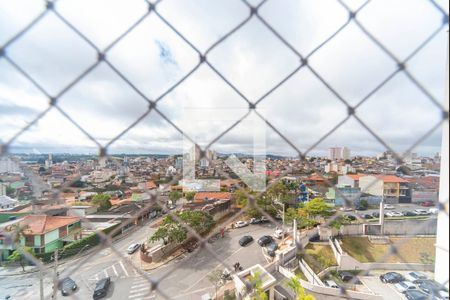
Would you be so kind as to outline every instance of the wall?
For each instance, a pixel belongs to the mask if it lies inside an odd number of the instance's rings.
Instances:
[[[384,184],[382,180],[380,180],[373,176],[362,176],[364,177],[360,177],[359,185],[361,189],[362,192],[365,193],[378,196],[383,196],[383,192]]]
[[[318,276],[313,271],[306,262],[302,259],[300,259],[299,262],[299,267],[302,272],[308,280],[310,282],[315,285],[324,286],[324,284]]]
[[[338,270],[363,270],[367,271],[376,270],[394,270],[406,271],[410,270],[423,271],[433,271],[434,266],[425,264],[417,264],[409,263],[411,264],[401,263],[362,263],[358,261],[343,251],[338,241],[330,238],[329,242],[334,254],[335,254],[336,260],[339,266]]]

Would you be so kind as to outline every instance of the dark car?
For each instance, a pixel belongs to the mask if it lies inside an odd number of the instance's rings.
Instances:
[[[404,277],[400,274],[395,272],[388,272],[388,273],[381,275],[380,276],[380,280],[384,283],[398,283],[402,281],[404,281]]]
[[[340,272],[340,277],[343,282],[351,282],[357,284],[361,284],[360,280],[353,274],[349,272],[342,272],[341,274]]]
[[[411,211],[407,211],[403,212],[403,215],[407,217],[412,217],[417,216],[417,214]]]
[[[406,298],[410,300],[428,300],[429,298],[430,297],[426,294],[420,291],[416,290],[409,290],[405,292],[405,294]]]
[[[247,245],[253,241],[253,237],[249,236],[246,236],[242,237],[239,241],[239,245],[243,247]]]
[[[419,284],[419,288],[424,292],[427,294],[431,294],[435,295],[439,294],[439,291],[444,290],[443,286],[442,286],[438,283],[432,280],[424,280]]]
[[[270,236],[265,235],[267,236],[263,236],[258,240],[258,244],[263,247],[264,246],[265,246],[273,242],[273,238]]]
[[[361,216],[365,219],[373,219],[374,217],[370,214],[365,214]]]
[[[278,248],[278,247],[277,243],[273,242],[271,243],[266,247],[268,255],[272,257],[275,257],[275,253]]]
[[[94,300],[99,299],[100,299],[106,296],[111,282],[110,277],[106,277],[97,282],[94,291],[93,298]]]
[[[60,289],[63,296],[67,296],[72,294],[77,288],[77,283],[76,285],[75,281],[68,277],[60,281],[59,285],[59,289]]]
[[[368,208],[364,206],[357,206],[355,209],[358,211],[364,211],[368,210]]]
[[[357,217],[353,215],[348,214],[344,216],[346,217],[346,218],[351,221],[356,221],[357,219]]]
[[[249,223],[255,225],[255,224],[259,224],[261,223],[261,219],[255,218],[251,218],[253,219],[250,219]]]

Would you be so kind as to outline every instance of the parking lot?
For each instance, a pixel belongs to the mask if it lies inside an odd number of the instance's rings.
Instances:
[[[390,300],[406,300],[407,298],[401,293],[397,291],[393,284],[386,284],[382,283],[378,276],[385,273],[389,271],[372,271],[369,276],[360,277],[360,279],[364,285],[368,288],[374,293],[381,295],[383,299]],[[433,273],[429,272],[420,272],[426,275],[429,279],[433,279],[434,277]],[[404,276],[409,272],[407,271],[396,271]]]

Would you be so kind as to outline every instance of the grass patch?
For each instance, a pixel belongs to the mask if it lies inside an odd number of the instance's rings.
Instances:
[[[342,240],[342,247],[344,251],[362,263],[378,262],[385,263],[421,263],[432,264],[435,259],[435,247],[436,239],[433,237],[408,238],[410,237],[395,238],[391,238],[391,245],[380,245],[372,244],[367,237],[344,237]],[[390,250],[392,245],[397,244],[398,255],[392,255],[384,259],[384,257]]]
[[[319,273],[325,269],[335,265],[336,267],[337,263],[333,251],[329,245],[324,245],[314,244],[310,243],[305,249],[305,253],[303,256],[304,259],[313,270],[316,274]]]

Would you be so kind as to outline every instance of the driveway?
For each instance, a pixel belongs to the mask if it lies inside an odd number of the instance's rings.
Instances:
[[[390,284],[383,284],[377,276],[367,276],[365,277],[361,277],[360,280],[374,293],[381,295],[383,299],[390,300],[404,300],[407,298],[406,297],[399,293],[394,287],[394,285]]]

